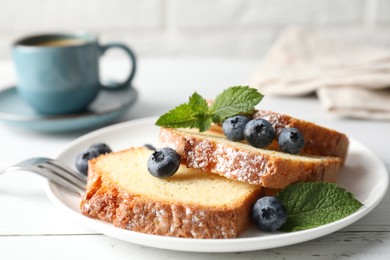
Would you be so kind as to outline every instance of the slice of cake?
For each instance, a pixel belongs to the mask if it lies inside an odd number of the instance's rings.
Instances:
[[[301,153],[304,154],[339,157],[343,162],[345,159],[347,154],[349,143],[348,137],[344,134],[332,129],[321,126],[312,122],[292,117],[288,115],[266,110],[255,110],[251,117],[252,118],[261,118],[269,121],[278,134],[283,128],[290,127],[299,129],[305,140],[305,145]],[[213,124],[207,134],[220,137],[224,137],[222,127],[218,124]],[[276,139],[266,148],[273,150],[280,150]]]
[[[227,178],[274,189],[282,189],[292,183],[314,181],[335,182],[342,162],[340,158],[309,155],[293,155],[273,150],[256,148],[245,143],[231,141],[221,136],[217,136],[209,131],[199,133],[198,130],[188,129],[181,129],[161,128],[159,138],[161,146],[171,147],[180,155],[182,163],[190,167],[212,172]]]
[[[160,179],[151,176],[147,169],[147,159],[154,152],[143,147],[139,147],[103,155],[89,161],[88,180],[87,188],[81,203],[81,211],[84,215],[113,223],[117,227],[151,234],[193,238],[235,238],[246,229],[251,221],[249,216],[252,205],[262,194],[262,188],[245,183],[232,180],[210,173],[195,169],[189,169],[182,165],[172,178]]]
[[[262,118],[268,120],[273,126],[277,134],[282,129],[286,127],[291,127],[299,129],[305,140],[305,145],[302,152],[304,154],[308,154],[326,156],[340,157],[343,162],[347,155],[349,143],[348,137],[344,134],[332,129],[324,127],[309,121],[298,119],[288,115],[265,110],[256,110],[251,117],[256,118]],[[277,147],[276,140],[273,147]]]

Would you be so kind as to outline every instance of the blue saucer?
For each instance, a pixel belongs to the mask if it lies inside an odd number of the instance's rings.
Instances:
[[[123,115],[135,102],[138,96],[138,92],[133,88],[115,91],[101,91],[98,96],[85,112],[73,114],[54,116],[45,116],[37,114],[33,109],[26,104],[18,94],[15,87],[11,87],[0,91],[0,121],[8,125],[37,131],[54,132],[63,132],[90,128],[102,126]]]

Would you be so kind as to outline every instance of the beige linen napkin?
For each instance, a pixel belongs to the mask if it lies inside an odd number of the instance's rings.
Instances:
[[[288,28],[279,38],[271,48],[261,65],[256,72],[252,81],[252,86],[257,87],[263,94],[296,96],[316,93],[322,105],[329,111],[342,116],[372,119],[390,119],[390,50],[365,46],[330,38],[323,35],[306,32],[298,28]]]

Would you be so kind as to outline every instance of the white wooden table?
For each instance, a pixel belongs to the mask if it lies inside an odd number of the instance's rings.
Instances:
[[[35,175],[24,172],[16,172],[0,176],[0,259],[162,259],[335,259],[390,259],[390,197],[388,193],[377,208],[358,222],[342,230],[324,237],[307,242],[290,246],[260,251],[216,254],[204,253],[200,254],[163,250],[136,245],[110,238],[85,227],[64,215],[47,198],[43,188],[45,180]],[[154,115],[159,115],[176,105],[185,101],[195,90],[207,98],[211,98],[228,86],[245,84],[258,63],[251,60],[210,60],[182,59],[158,60],[146,59],[139,62],[139,68],[134,84],[140,93],[139,102],[118,122]],[[266,97],[260,107],[289,114],[330,127],[343,132],[367,146],[390,168],[389,136],[390,130],[390,122],[380,122],[338,119],[325,112],[314,97],[288,99],[284,98]],[[0,124],[0,169],[29,157],[38,156],[53,157],[69,142],[86,133],[86,131],[67,133],[47,134],[17,129]],[[15,79],[12,64],[8,61],[0,61],[0,89],[13,84]],[[105,71],[120,73],[125,62],[121,61],[105,61]]]

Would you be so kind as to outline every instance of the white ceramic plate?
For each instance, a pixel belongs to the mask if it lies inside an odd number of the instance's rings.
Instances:
[[[184,251],[203,252],[231,252],[267,249],[299,243],[323,236],[341,229],[357,221],[371,211],[381,200],[385,194],[388,186],[388,176],[385,166],[370,150],[355,140],[351,140],[350,150],[345,164],[338,179],[338,185],[353,193],[358,200],[364,204],[362,208],[350,216],[335,222],[315,228],[298,232],[284,233],[264,233],[259,231],[254,227],[250,227],[240,238],[232,239],[195,239],[168,237],[140,233],[117,228],[110,224],[83,216],[79,210],[80,197],[66,191],[52,183],[47,183],[47,194],[53,203],[90,228],[111,237],[137,244],[159,248]],[[141,146],[147,143],[152,144],[157,144],[158,128],[154,126],[155,118],[146,118],[110,126],[88,134],[76,140],[67,146],[57,157],[70,165],[74,165],[74,159],[79,152],[87,149],[92,143],[103,142],[108,144],[115,150],[120,150],[132,146]]]

